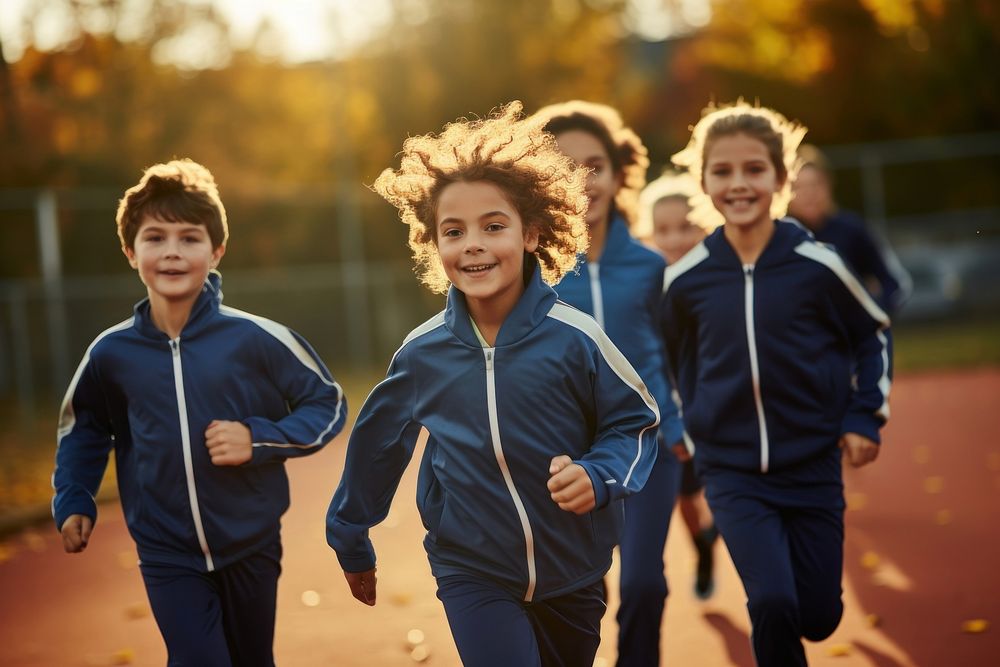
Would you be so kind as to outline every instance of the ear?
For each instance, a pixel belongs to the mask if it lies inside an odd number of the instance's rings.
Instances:
[[[224,255],[226,251],[226,245],[220,245],[213,250],[211,263],[210,268],[213,269],[217,268],[218,265]]]
[[[539,241],[539,232],[537,228],[533,226],[531,226],[526,229],[524,236],[524,252],[533,253],[537,250]]]
[[[133,247],[122,246],[122,252],[127,258],[130,265],[132,269],[138,269],[137,261],[135,257],[135,252]]]

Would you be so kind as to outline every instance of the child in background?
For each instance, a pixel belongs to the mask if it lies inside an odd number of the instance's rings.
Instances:
[[[909,292],[910,278],[897,260],[892,270],[874,238],[862,219],[852,212],[838,208],[832,194],[833,176],[828,160],[814,145],[802,144],[798,150],[800,166],[792,188],[793,197],[789,205],[789,215],[803,223],[819,241],[833,245],[862,280],[865,286],[884,310],[892,315],[900,306]]]
[[[833,633],[842,616],[843,514],[842,453],[854,467],[872,462],[879,453],[879,430],[889,416],[888,400],[891,372],[889,320],[832,248],[817,242],[796,222],[773,219],[784,213],[794,172],[795,150],[806,130],[775,112],[739,103],[729,108],[709,109],[694,129],[689,146],[673,158],[700,182],[705,194],[694,206],[691,218],[702,225],[712,224],[706,212],[725,223],[666,271],[664,290],[664,328],[670,362],[682,403],[686,431],[693,440],[710,507],[747,593],[755,659],[760,667],[806,666],[801,637],[817,642]]]
[[[119,203],[117,223],[122,250],[148,290],[148,297],[136,305],[133,317],[103,332],[90,345],[68,389],[61,411],[52,510],[67,553],[82,552],[88,545],[97,515],[96,495],[112,448],[115,454],[119,492],[127,524],[141,559],[140,567],[152,610],[168,649],[169,665],[271,666],[277,584],[281,568],[280,518],[290,503],[284,459],[315,453],[337,434],[344,424],[346,407],[341,390],[309,344],[281,324],[221,305],[221,276],[215,270],[226,249],[229,228],[212,173],[192,160],[176,160],[150,167]]]
[[[649,241],[664,257],[669,265],[676,263],[690,250],[705,238],[705,230],[689,221],[690,208],[689,200],[698,193],[698,183],[686,173],[666,173],[644,187],[639,198],[639,215],[636,227],[636,236]],[[692,460],[684,461],[677,503],[682,517],[696,549],[697,563],[694,591],[699,599],[708,599],[714,591],[714,545],[718,537],[718,532],[704,495],[704,486]]]
[[[659,306],[665,263],[658,254],[639,244],[629,232],[636,213],[636,198],[645,183],[648,154],[639,137],[625,125],[617,111],[608,106],[576,100],[544,107],[532,117],[545,120],[545,129],[555,135],[559,148],[578,165],[589,170],[586,186],[589,204],[586,218],[589,244],[586,255],[582,255],[576,272],[568,274],[554,287],[562,300],[591,315],[636,368],[660,406],[663,420],[658,440],[660,451],[645,488],[625,501],[625,528],[621,543],[618,661],[618,666],[659,664],[660,629],[668,588],[664,572],[664,547],[680,480],[680,464],[669,448],[682,440],[682,427],[667,387],[664,346],[659,331]]]
[[[448,291],[446,309],[409,333],[391,361],[386,379],[375,387],[362,408],[348,446],[344,475],[331,501],[326,528],[354,597],[368,605],[376,604],[375,553],[367,531],[384,519],[422,427],[429,432],[418,481],[418,507],[427,532],[424,544],[461,660],[468,666],[592,665],[600,639],[600,622],[605,610],[602,582],[620,534],[623,498],[642,489],[656,454],[657,404],[634,369],[590,317],[558,301],[550,286],[575,266],[577,253],[586,248],[584,174],[562,155],[539,121],[520,120],[521,105],[515,102],[487,119],[449,124],[441,134],[407,138],[399,170],[385,169],[373,188],[400,210],[423,281],[435,291]]]

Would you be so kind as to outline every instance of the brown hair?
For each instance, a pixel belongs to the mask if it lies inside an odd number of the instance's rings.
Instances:
[[[646,171],[649,165],[648,151],[637,134],[625,125],[618,111],[606,105],[578,100],[573,100],[544,107],[536,112],[532,117],[543,119],[545,123],[545,130],[557,136],[570,130],[579,130],[594,136],[602,145],[607,153],[614,172],[622,176],[622,185],[615,198],[616,207],[630,226],[636,221],[638,195],[646,183]]]
[[[752,106],[741,99],[731,106],[710,105],[703,110],[701,119],[692,129],[692,136],[687,146],[671,158],[674,164],[688,169],[697,182],[704,184],[703,165],[713,142],[721,137],[743,134],[760,141],[765,145],[779,180],[783,181],[780,191],[775,195],[771,208],[771,215],[776,218],[785,215],[791,195],[791,184],[798,167],[796,151],[807,131],[803,125],[789,120],[777,111],[757,106]],[[692,200],[691,220],[709,231],[723,223],[722,216],[713,207],[708,196],[702,193]]]
[[[553,285],[576,264],[577,254],[585,251],[588,244],[585,219],[587,200],[585,193],[586,170],[578,167],[559,151],[553,136],[543,131],[541,121],[521,118],[522,104],[515,100],[483,119],[461,120],[448,124],[439,135],[430,134],[408,138],[404,143],[400,169],[385,169],[372,186],[375,191],[399,209],[400,217],[409,227],[409,242],[421,281],[435,292],[446,292],[449,283],[441,264],[436,245],[436,215],[439,196],[445,187],[453,183],[487,181],[499,187],[521,217],[525,228],[539,233],[536,253],[544,281]]]
[[[165,222],[184,222],[205,226],[213,245],[213,249],[226,244],[228,237],[228,227],[225,209],[220,199],[214,178],[210,171],[198,163],[187,158],[154,165],[145,170],[139,182],[127,190],[119,203],[116,218],[118,234],[123,248],[133,248],[136,235],[145,217],[150,216]]]

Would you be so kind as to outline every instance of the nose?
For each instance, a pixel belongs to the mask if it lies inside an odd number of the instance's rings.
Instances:
[[[463,251],[466,254],[478,254],[485,251],[485,247],[479,235],[470,233],[466,235]]]
[[[165,256],[175,258],[180,256],[180,240],[175,238],[169,238],[164,247],[164,252]]]

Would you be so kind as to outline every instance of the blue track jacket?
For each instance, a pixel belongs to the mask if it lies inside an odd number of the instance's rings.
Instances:
[[[386,379],[375,387],[362,408],[349,442],[344,475],[331,503],[327,519],[327,538],[345,571],[362,572],[375,566],[375,555],[367,530],[385,518],[399,481],[412,454],[421,426],[429,432],[418,481],[417,503],[427,532],[424,542],[434,576],[473,574],[492,578],[526,601],[558,596],[599,580],[609,568],[622,523],[622,498],[641,489],[654,460],[658,407],[637,373],[591,317],[557,300],[555,292],[542,282],[536,265],[525,291],[499,331],[495,347],[483,347],[474,333],[463,294],[452,286],[445,310],[412,331],[392,359]],[[546,487],[551,458],[565,453],[586,469],[594,484],[598,508],[581,516],[559,509]]]
[[[95,499],[112,447],[115,453],[119,491],[126,521],[142,561],[213,572],[276,540],[289,497],[284,459],[315,453],[344,427],[346,406],[341,389],[306,341],[281,324],[221,305],[221,275],[212,272],[179,338],[172,340],[152,324],[148,298],[136,304],[133,317],[101,333],[89,347],[66,393],[60,418],[52,510],[58,529],[72,513],[97,518]],[[203,433],[212,420],[240,421],[252,430],[253,459],[242,466],[214,466],[210,460]]]
[[[720,228],[665,271],[663,323],[669,358],[683,406],[685,427],[696,445],[699,464],[762,472],[775,471],[821,455],[836,447],[841,434],[852,431],[879,442],[879,429],[889,417],[888,398],[891,380],[891,340],[886,316],[832,247],[815,241],[812,235],[791,218],[776,222],[776,231],[755,265],[742,265]]]
[[[639,373],[657,402],[661,412],[660,430],[666,445],[672,445],[682,440],[683,428],[677,409],[670,395],[665,359],[664,343],[660,333],[660,304],[665,262],[659,254],[643,246],[633,239],[624,220],[616,215],[610,220],[605,246],[598,262],[589,262],[584,254],[579,258],[578,272],[567,274],[555,287],[560,299],[587,313],[591,314]]]

